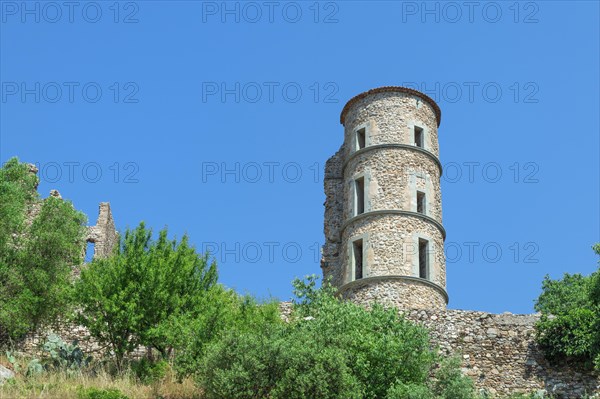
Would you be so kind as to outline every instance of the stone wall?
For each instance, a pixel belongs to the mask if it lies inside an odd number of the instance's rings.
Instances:
[[[524,392],[542,392],[553,395],[557,398],[582,398],[586,394],[600,394],[600,380],[597,374],[577,371],[567,366],[550,365],[535,342],[535,333],[534,326],[540,315],[489,314],[484,312],[455,310],[435,311],[431,310],[412,310],[405,313],[406,318],[421,324],[430,330],[432,342],[440,346],[442,353],[459,355],[462,360],[463,373],[471,377],[479,389],[498,396]]]
[[[340,195],[343,191],[342,159],[340,150],[326,162],[324,178],[324,187],[326,196],[324,218],[325,221],[324,225],[325,243],[322,249],[321,267],[325,278],[331,278],[331,283],[335,286],[340,286],[343,284],[341,271],[342,267],[340,253],[342,244],[341,239],[341,231],[343,220],[343,195]]]
[[[94,243],[94,258],[101,258],[109,256],[112,252],[114,248],[118,243],[118,233],[117,233],[112,215],[110,205],[108,202],[102,202],[99,206],[99,215],[95,226],[88,227],[88,233],[86,239],[87,242]]]

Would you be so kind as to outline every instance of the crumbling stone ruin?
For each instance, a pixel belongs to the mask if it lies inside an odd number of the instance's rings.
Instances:
[[[101,202],[99,206],[99,215],[95,226],[88,227],[86,242],[94,243],[94,258],[103,258],[109,256],[112,252],[119,239],[116,229],[111,211],[110,204],[107,202]]]
[[[443,171],[439,160],[438,129],[441,119],[441,110],[431,98],[415,90],[402,87],[381,87],[355,96],[343,108],[340,121],[344,128],[344,140],[339,151],[326,162],[324,188],[326,195],[324,225],[325,243],[323,247],[321,265],[324,278],[330,278],[342,297],[368,307],[375,302],[396,307],[409,319],[430,329],[432,342],[445,353],[460,356],[464,373],[470,376],[481,391],[494,395],[536,392],[552,395],[556,398],[577,398],[600,393],[600,380],[595,373],[578,371],[566,365],[560,367],[549,365],[535,341],[535,324],[540,315],[495,314],[460,310],[447,310],[446,269],[443,249],[445,236],[442,220],[440,180]]]
[[[118,234],[115,225],[109,202],[101,202],[99,205],[99,215],[95,226],[88,226],[85,241],[87,243],[94,243],[94,258],[108,257],[118,243]],[[44,200],[41,199],[29,205],[26,214],[26,223],[30,226],[35,218],[39,213]],[[62,195],[54,189],[50,191],[50,197],[62,199]],[[33,164],[28,164],[29,172],[34,174],[38,174],[38,168]],[[85,256],[86,249],[84,244],[82,247],[82,260]]]

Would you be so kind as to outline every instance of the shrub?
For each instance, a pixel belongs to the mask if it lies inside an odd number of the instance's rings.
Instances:
[[[432,390],[437,397],[447,399],[458,399],[473,397],[473,382],[467,377],[462,375],[460,368],[460,362],[458,358],[452,357],[450,358],[442,359],[439,369],[437,370],[435,379]]]
[[[204,294],[217,282],[216,264],[208,262],[208,255],[201,256],[189,245],[187,235],[178,243],[167,239],[167,229],[162,229],[156,242],[151,239],[151,233],[142,222],[134,231],[126,231],[113,255],[107,258],[95,260],[83,270],[75,290],[75,298],[80,307],[76,318],[99,342],[110,345],[120,366],[124,356],[140,345],[156,348],[165,358],[173,344],[173,326],[182,318],[193,318],[201,314]]]
[[[169,368],[169,364],[166,360],[152,361],[146,358],[139,359],[141,360],[133,361],[130,365],[131,369],[139,380],[144,384],[152,384],[161,381],[166,375]]]
[[[584,368],[593,368],[596,358],[596,367],[600,367],[600,313],[600,271],[588,276],[565,274],[561,280],[551,280],[547,275],[542,284],[542,292],[535,305],[535,309],[543,314],[536,326],[536,340],[550,361],[557,363],[565,360]],[[600,245],[596,244],[593,248],[600,256]]]
[[[386,399],[434,399],[434,395],[428,387],[422,385],[414,384],[397,383],[389,389],[387,394]]]
[[[435,366],[441,359],[430,347],[427,331],[399,317],[396,310],[388,310],[376,305],[369,311],[355,304],[340,301],[335,297],[333,288],[326,284],[320,290],[315,288],[315,277],[306,282],[295,281],[295,291],[298,298],[290,323],[278,324],[265,323],[250,330],[231,329],[207,346],[205,355],[197,367],[196,380],[209,399],[234,398],[362,398],[366,399],[407,397],[424,398],[464,399],[473,397],[473,390],[468,379],[462,376],[455,362],[442,362],[441,368]]]
[[[204,359],[199,366],[197,377],[208,399],[228,398],[232,399],[261,398],[283,399],[304,398],[358,398],[358,382],[347,365],[346,353],[338,348],[320,348],[309,334],[291,334],[282,326],[273,325],[260,333],[252,332],[228,332],[218,341],[210,346]]]

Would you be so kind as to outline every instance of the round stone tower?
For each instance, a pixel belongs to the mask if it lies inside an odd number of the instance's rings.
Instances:
[[[443,248],[445,236],[442,219],[440,180],[442,169],[439,159],[438,128],[441,118],[440,109],[434,101],[423,93],[405,87],[381,87],[361,94],[351,99],[342,110],[341,123],[344,127],[344,141],[339,151],[327,161],[325,173],[325,242],[321,264],[325,278],[329,276],[343,297],[361,304],[379,303],[404,309],[417,308],[444,309],[448,301],[446,290],[446,272]]]

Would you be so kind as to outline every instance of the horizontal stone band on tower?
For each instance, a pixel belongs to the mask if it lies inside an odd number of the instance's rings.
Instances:
[[[443,171],[442,165],[438,158],[432,153],[424,149],[413,145],[399,144],[381,144],[379,145],[375,145],[363,148],[353,153],[349,158],[344,161],[342,169],[345,170],[347,165],[354,159],[358,156],[362,155],[367,152],[384,149],[400,149],[420,152],[432,158],[431,159],[435,162],[439,169],[440,176],[442,175]]]
[[[433,224],[437,227],[445,240],[446,236],[446,233],[443,225],[434,219],[430,217],[417,212],[388,209],[386,210],[381,210],[371,211],[363,213],[345,221],[342,226],[342,234],[348,226],[363,218],[372,216],[387,215],[400,215],[422,219]]]

